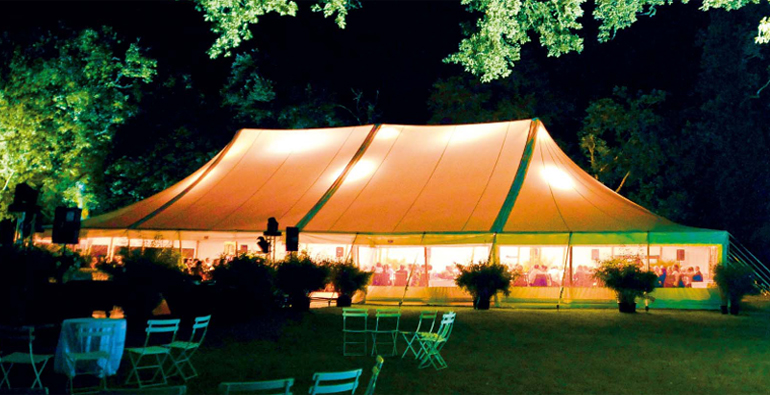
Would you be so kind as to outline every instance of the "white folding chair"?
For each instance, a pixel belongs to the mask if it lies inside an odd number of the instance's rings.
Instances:
[[[381,370],[384,363],[384,359],[378,355],[376,359],[376,363],[372,370],[372,375],[370,379],[366,390],[365,395],[373,395],[375,390],[376,382]]]
[[[53,355],[34,354],[33,349],[33,344],[35,337],[33,327],[22,327],[0,326],[0,372],[3,376],[0,380],[0,389],[4,383],[11,389],[9,374],[14,365],[19,364],[31,365],[35,378],[30,388],[44,388],[41,381],[40,376],[48,361]]]
[[[64,354],[64,358],[67,359],[72,368],[68,373],[69,394],[75,393],[74,381],[76,376],[90,375],[98,377],[100,381],[99,387],[87,387],[79,388],[80,392],[92,392],[99,389],[107,390],[107,370],[111,356],[112,345],[115,341],[115,324],[107,320],[100,320],[90,323],[77,325],[75,329],[76,342],[73,348]]]
[[[291,388],[294,383],[294,378],[283,379],[266,381],[244,382],[224,382],[219,385],[218,392],[220,395],[241,394],[253,394],[276,395],[292,395]]]
[[[350,394],[353,394],[359,385],[359,380],[362,373],[362,369],[357,369],[357,370],[338,372],[325,372],[315,373],[313,377],[313,384],[309,391],[309,395],[322,394],[341,393],[350,391]]]
[[[381,309],[377,309],[376,314],[376,324],[375,329],[371,332],[373,341],[372,350],[372,355],[378,354],[377,344],[386,344],[393,345],[390,354],[379,353],[379,354],[390,356],[397,355],[397,337],[399,333],[399,325],[401,314],[400,310]],[[378,335],[386,335],[387,340],[384,342],[377,340]]]
[[[441,355],[440,352],[450,337],[457,314],[453,312],[443,314],[440,326],[437,333],[422,332],[418,333],[418,341],[421,349],[417,356],[422,358],[418,368],[425,368],[432,365],[437,371],[448,367],[447,363]]]
[[[427,327],[428,320],[430,323],[430,328],[426,331],[431,334],[434,330],[436,319],[439,313],[435,310],[431,311],[421,311],[420,313],[418,325],[414,332],[402,331],[401,333],[406,343],[406,348],[402,356],[403,359],[411,349],[416,359],[419,351],[413,347],[418,347],[416,340],[418,336],[417,333],[421,332],[422,328],[424,332],[423,324]]]
[[[168,320],[148,320],[148,325],[146,329],[146,335],[144,346],[139,348],[128,348],[127,350],[132,367],[125,384],[130,384],[132,380],[141,388],[146,386],[161,385],[166,385],[168,376],[164,366],[165,362],[171,355],[171,349],[167,346],[175,341],[180,321],[179,319],[172,319]],[[145,370],[153,372],[152,378],[143,381],[140,372]],[[149,359],[149,363],[142,363]],[[162,341],[158,341],[157,338],[162,338]]]
[[[352,308],[343,308],[343,356],[365,356],[367,352],[367,338],[369,334],[367,329],[368,309]],[[360,346],[363,345],[363,352],[349,351],[347,347],[355,348]]]
[[[171,358],[174,364],[174,368],[169,377],[179,374],[185,382],[186,381],[199,375],[190,360],[202,343],[206,335],[210,321],[211,315],[196,317],[192,328],[192,332],[189,341],[174,341],[166,346],[172,351]],[[189,369],[189,374],[185,372],[185,368]]]

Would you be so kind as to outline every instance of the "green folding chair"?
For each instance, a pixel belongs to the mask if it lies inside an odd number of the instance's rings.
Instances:
[[[402,331],[401,333],[406,343],[406,348],[402,356],[403,359],[411,349],[416,359],[419,351],[413,347],[419,347],[417,341],[418,333],[423,329],[423,325],[427,326],[427,322],[430,321],[430,328],[426,331],[431,334],[434,330],[436,319],[439,313],[435,310],[431,311],[421,311],[420,313],[418,325],[414,332]]]
[[[53,355],[34,354],[33,349],[33,344],[35,337],[33,327],[26,326],[22,327],[0,326],[0,372],[3,376],[0,380],[0,387],[6,384],[9,389],[11,388],[9,376],[12,368],[16,365],[30,365],[35,377],[32,384],[31,389],[40,388],[44,388],[41,381],[40,376],[46,365],[49,360]]]
[[[225,382],[220,384],[218,388],[219,395],[244,394],[284,395],[292,395],[291,388],[294,383],[294,378],[288,378],[284,379],[265,381],[243,382]]]
[[[418,367],[422,369],[432,365],[437,370],[445,369],[448,365],[440,353],[450,336],[457,314],[453,312],[443,314],[440,326],[436,333],[424,332],[419,332],[417,340],[420,346],[420,352],[417,354],[421,361]]]
[[[313,384],[309,391],[310,395],[322,394],[345,393],[350,392],[350,394],[354,394],[359,384],[359,380],[362,373],[362,369],[357,369],[357,370],[338,372],[325,372],[315,373],[313,376]]]
[[[399,326],[401,314],[400,310],[382,309],[377,309],[376,314],[376,324],[375,329],[371,332],[373,341],[372,350],[372,355],[378,354],[378,345],[386,344],[392,346],[390,354],[379,353],[382,355],[391,356],[397,355],[397,339],[399,332]],[[378,341],[378,335],[385,335],[386,339],[385,341]]]
[[[174,369],[168,377],[180,375],[185,382],[190,379],[198,376],[198,373],[190,360],[201,345],[206,335],[211,318],[211,314],[207,316],[196,317],[192,327],[192,332],[189,341],[173,341],[166,346],[171,350],[171,359],[174,364]]]
[[[175,342],[180,323],[180,319],[171,319],[167,320],[147,320],[148,325],[146,329],[146,335],[144,346],[139,348],[128,348],[127,350],[132,367],[125,384],[135,383],[141,388],[147,386],[167,385],[167,379],[168,375],[165,369],[164,365],[171,355],[170,344]],[[153,376],[149,379],[142,379],[141,371],[150,371]],[[163,339],[158,342],[158,338]]]
[[[376,382],[381,371],[384,361],[383,357],[378,355],[376,359],[376,363],[372,370],[372,375],[370,379],[366,390],[365,395],[373,395],[375,390]]]
[[[363,356],[367,355],[367,338],[369,334],[367,326],[368,314],[368,309],[354,308],[343,308],[343,356]],[[359,352],[355,351],[356,348],[360,348],[363,344],[363,351]],[[351,352],[349,348],[355,349]]]

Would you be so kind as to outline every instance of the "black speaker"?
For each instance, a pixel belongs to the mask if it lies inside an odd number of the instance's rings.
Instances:
[[[55,216],[52,231],[52,242],[55,244],[79,244],[80,219],[82,210],[79,208],[57,207],[55,211]]]
[[[298,251],[299,243],[299,227],[286,227],[286,252],[294,252]]]
[[[266,254],[270,253],[270,242],[267,241],[264,237],[260,236],[257,240],[257,244],[260,249],[262,253]]]
[[[270,217],[268,220],[267,225],[267,229],[264,233],[265,236],[281,236],[281,232],[278,230],[279,226],[278,222],[274,217]]]
[[[8,212],[27,212],[34,211],[37,207],[37,203],[39,192],[25,183],[16,184],[13,203],[8,208]]]
[[[13,221],[7,219],[0,221],[0,246],[8,246],[12,245],[14,241],[15,231],[16,231],[14,221]]]

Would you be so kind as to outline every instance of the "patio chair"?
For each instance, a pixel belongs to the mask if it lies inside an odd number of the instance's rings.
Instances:
[[[309,395],[321,394],[344,393],[349,392],[353,395],[359,384],[359,380],[362,373],[362,369],[357,369],[357,370],[338,372],[325,372],[315,373],[313,376],[313,384],[309,391]]]
[[[254,394],[277,395],[292,395],[291,388],[294,383],[294,378],[288,378],[284,379],[266,381],[244,382],[224,382],[219,385],[218,390],[218,394],[222,395],[239,394]]]
[[[35,376],[31,388],[44,388],[41,381],[40,376],[48,361],[53,355],[41,354],[34,354],[33,349],[33,344],[35,337],[33,327],[22,327],[0,326],[0,372],[3,376],[0,380],[0,389],[5,383],[9,389],[11,388],[9,374],[14,365],[19,364],[30,365]]]
[[[189,341],[174,341],[166,346],[170,349],[172,353],[171,358],[174,364],[174,368],[169,377],[179,374],[185,382],[190,379],[198,376],[197,372],[190,360],[202,343],[206,335],[210,321],[211,315],[195,318],[192,328],[192,332]],[[189,374],[185,372],[185,368],[189,369]]]
[[[367,326],[368,314],[368,309],[352,308],[343,308],[343,356],[363,356],[367,355],[367,338],[369,334]],[[363,344],[363,352],[348,351],[348,347],[354,348]]]
[[[376,359],[376,363],[372,370],[372,375],[370,379],[366,390],[365,395],[373,395],[375,388],[377,379],[384,363],[384,359],[378,355]]]
[[[132,366],[125,384],[130,384],[132,380],[141,388],[146,386],[161,385],[166,385],[168,376],[164,366],[167,360],[171,355],[171,350],[168,346],[175,342],[180,320],[178,319],[171,319],[167,320],[148,320],[148,325],[146,329],[146,335],[144,346],[139,348],[127,348],[130,361]],[[153,372],[152,378],[143,381],[140,372],[145,370]],[[165,340],[158,341],[158,337]]]
[[[101,390],[107,390],[107,366],[110,362],[112,345],[115,340],[115,325],[108,320],[97,320],[86,324],[78,325],[75,329],[76,342],[73,349],[65,353],[64,357],[73,368],[68,374],[68,386],[70,395],[76,393],[74,383],[76,376],[90,375],[98,377],[101,381],[97,387],[87,387],[79,388],[80,392],[91,392]]]
[[[392,356],[397,355],[397,337],[399,333],[399,326],[401,314],[400,310],[381,309],[377,309],[376,314],[376,325],[374,330],[370,332],[372,335],[373,342],[372,349],[372,355],[378,354],[377,344],[384,344],[393,345],[390,354],[379,353],[383,355]],[[386,335],[387,340],[384,342],[377,340],[378,335]]]
[[[112,389],[99,392],[98,395],[187,395],[187,385],[179,385],[177,386],[156,387],[150,388],[144,388],[140,389],[136,388],[126,389]]]
[[[443,314],[440,326],[436,333],[423,332],[419,332],[417,340],[421,349],[418,356],[422,359],[418,367],[422,369],[432,365],[437,370],[445,369],[448,365],[440,353],[450,336],[457,314],[453,312]]]
[[[421,311],[420,313],[418,325],[414,332],[402,331],[401,333],[406,343],[406,348],[402,356],[403,359],[411,349],[416,359],[419,351],[413,347],[419,347],[416,341],[418,334],[423,329],[423,322],[427,328],[427,322],[430,321],[430,327],[426,332],[432,333],[434,329],[436,320],[438,313],[435,309],[432,311]]]

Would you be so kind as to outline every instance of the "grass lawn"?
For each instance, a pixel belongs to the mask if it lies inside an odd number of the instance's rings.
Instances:
[[[610,393],[614,394],[665,393],[767,393],[770,389],[770,336],[770,308],[755,303],[754,308],[737,317],[722,315],[717,312],[660,310],[632,315],[621,314],[614,310],[531,310],[497,309],[476,312],[468,308],[451,308],[458,313],[454,331],[442,354],[450,366],[446,370],[418,369],[415,359],[387,357],[377,385],[378,394],[397,394]],[[193,359],[202,374],[188,383],[190,394],[213,394],[219,382],[295,378],[294,394],[307,393],[314,372],[364,368],[359,394],[363,393],[374,363],[374,357],[342,357],[341,309],[324,307],[305,314],[286,314],[243,324],[221,327],[214,320],[205,345]],[[407,331],[416,327],[420,307],[403,308],[401,328]],[[398,347],[404,349],[403,340]]]

